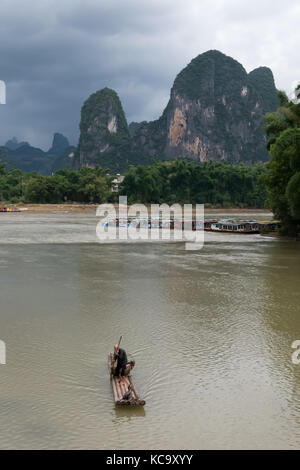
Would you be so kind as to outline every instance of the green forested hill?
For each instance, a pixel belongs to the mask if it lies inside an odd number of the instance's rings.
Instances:
[[[127,167],[130,154],[130,135],[128,126],[122,106],[118,96],[116,92],[108,88],[104,88],[90,96],[84,104],[81,111],[80,132],[80,137],[78,149],[76,156],[76,167],[79,168],[84,165],[93,166],[100,165],[103,167],[108,167],[112,170],[119,171],[123,171]]]
[[[263,104],[263,108],[265,113],[270,112],[274,112],[278,109],[279,105],[279,100],[276,91],[273,74],[269,68],[265,67],[260,67],[249,73],[249,80],[256,89],[261,99]]]

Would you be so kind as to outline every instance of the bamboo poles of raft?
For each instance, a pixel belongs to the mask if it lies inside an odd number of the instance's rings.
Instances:
[[[133,383],[130,375],[125,377],[124,378],[124,383],[119,383],[118,377],[113,376],[111,372],[112,358],[111,352],[108,357],[108,367],[111,381],[113,390],[115,404],[118,405],[145,406],[145,401],[140,398]]]

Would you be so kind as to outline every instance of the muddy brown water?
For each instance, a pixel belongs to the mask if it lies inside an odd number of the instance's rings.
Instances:
[[[4,214],[0,216],[0,339],[6,343],[8,364],[0,366],[0,448],[81,449],[165,449],[300,448],[300,366],[292,363],[292,342],[300,338],[300,244],[257,235],[206,234],[204,250],[193,252],[185,251],[183,243],[99,244],[95,238],[95,217],[91,214]],[[137,360],[133,375],[136,387],[147,403],[144,408],[115,408],[107,370],[107,354],[122,333],[123,347]]]

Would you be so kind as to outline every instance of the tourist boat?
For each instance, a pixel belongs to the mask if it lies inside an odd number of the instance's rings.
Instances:
[[[108,368],[113,390],[115,405],[144,406],[146,402],[140,398],[132,381],[130,373],[136,362],[131,361],[127,364],[126,371],[126,375],[124,378],[124,382],[120,384],[118,377],[114,376],[114,371],[115,365],[113,359],[113,355],[111,352],[108,356]]]
[[[204,222],[204,230],[210,231],[209,230],[211,229],[211,225],[217,223],[218,223],[218,219],[205,219]]]
[[[222,219],[216,222],[213,222],[204,229],[207,231],[215,232],[232,233],[255,234],[260,233],[260,226],[257,221],[249,220],[245,220],[237,221],[233,219]]]
[[[275,220],[273,221],[260,221],[259,223],[260,229],[260,233],[278,232],[279,231],[281,227],[281,223],[279,221],[275,221]]]

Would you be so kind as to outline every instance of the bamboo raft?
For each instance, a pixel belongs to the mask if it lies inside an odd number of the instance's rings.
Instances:
[[[124,378],[124,383],[120,384],[118,378],[112,374],[113,356],[111,352],[108,356],[108,368],[113,389],[114,396],[114,400],[116,405],[139,406],[144,406],[146,402],[140,398],[137,392],[133,383],[130,375],[126,375]]]

